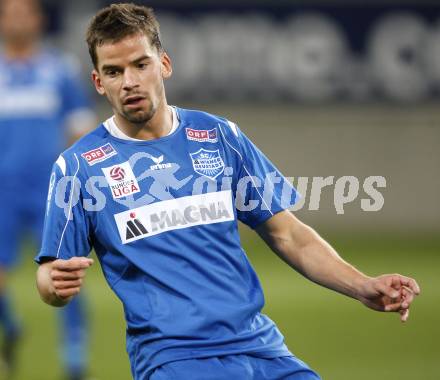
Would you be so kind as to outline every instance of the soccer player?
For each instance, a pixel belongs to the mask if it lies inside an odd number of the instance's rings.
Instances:
[[[16,344],[22,332],[8,296],[7,287],[7,273],[18,263],[19,243],[24,232],[30,232],[38,245],[42,234],[48,182],[53,162],[69,141],[94,128],[95,119],[88,98],[79,84],[75,62],[63,55],[42,45],[41,39],[44,20],[43,12],[37,0],[0,0],[0,29],[2,41],[0,56],[0,172],[3,178],[0,193],[2,204],[0,214],[0,327],[3,331],[2,358],[8,371],[12,370]],[[86,366],[85,327],[83,306],[78,298],[62,312],[63,352],[64,363],[70,379],[80,379]]]
[[[319,376],[289,351],[278,328],[269,318],[261,313],[264,301],[260,284],[241,246],[237,226],[239,220],[254,229],[283,260],[312,281],[354,298],[374,310],[399,312],[402,321],[406,321],[414,296],[421,291],[413,279],[398,274],[369,277],[347,263],[313,230],[302,223],[286,209],[298,199],[295,190],[267,158],[231,121],[202,112],[168,106],[163,82],[172,75],[171,61],[161,44],[158,24],[150,8],[128,4],[116,4],[100,10],[89,24],[87,40],[94,67],[92,77],[98,93],[107,97],[115,114],[60,156],[54,165],[49,193],[42,249],[36,257],[38,263],[37,284],[42,300],[54,306],[65,306],[79,293],[86,271],[94,262],[87,257],[94,246],[107,282],[123,303],[127,325],[127,348],[134,380],[192,380],[269,379],[316,380]]]

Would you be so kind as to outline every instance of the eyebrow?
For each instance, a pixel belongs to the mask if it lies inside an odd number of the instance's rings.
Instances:
[[[103,65],[101,69],[103,71],[114,69],[119,69],[120,67],[116,65]]]
[[[144,55],[131,62],[132,63],[134,63],[135,64],[140,62],[144,60],[151,59],[152,55],[146,55],[148,54]]]
[[[142,56],[138,58],[131,62],[129,63],[134,64],[136,64],[142,61],[146,60],[151,59],[152,56],[150,55],[142,55]],[[117,65],[105,64],[107,65],[103,65],[101,69],[103,71],[113,69],[118,69],[121,67]]]

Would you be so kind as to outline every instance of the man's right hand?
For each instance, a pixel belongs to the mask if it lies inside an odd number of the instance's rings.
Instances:
[[[85,257],[76,257],[66,260],[59,259],[49,262],[40,265],[37,275],[37,286],[42,299],[47,303],[54,306],[63,306],[69,302],[73,296],[77,295],[80,291],[87,269],[93,264],[93,260]]]
[[[86,269],[90,267],[93,263],[92,259],[81,257],[74,257],[68,260],[58,259],[52,262],[52,267],[50,274],[54,291],[57,297],[62,299],[67,298],[71,298],[79,293],[86,273]]]

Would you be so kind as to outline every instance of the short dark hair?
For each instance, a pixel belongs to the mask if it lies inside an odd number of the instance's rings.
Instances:
[[[100,10],[92,19],[87,30],[86,39],[90,56],[95,68],[98,68],[98,59],[96,51],[97,46],[101,46],[105,43],[114,43],[119,41],[128,36],[140,33],[144,34],[149,37],[150,43],[158,49],[158,51],[163,51],[162,45],[160,39],[160,31],[159,24],[152,8],[137,5],[130,3],[113,4]]]

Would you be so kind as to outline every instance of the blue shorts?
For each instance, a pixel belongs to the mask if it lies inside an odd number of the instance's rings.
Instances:
[[[44,219],[47,189],[45,192],[41,189],[37,191],[21,191],[18,187],[15,192],[2,190],[0,193],[0,200],[1,204],[0,213],[0,268],[9,269],[17,263],[19,256],[21,238],[30,233],[36,244],[40,245]]]
[[[167,363],[155,369],[153,373],[150,375],[149,380],[320,380],[320,377],[303,362],[297,358],[293,356],[282,357],[267,359],[242,354],[240,355],[231,355],[198,359],[181,360]],[[148,380],[146,379],[135,379],[138,380]]]

